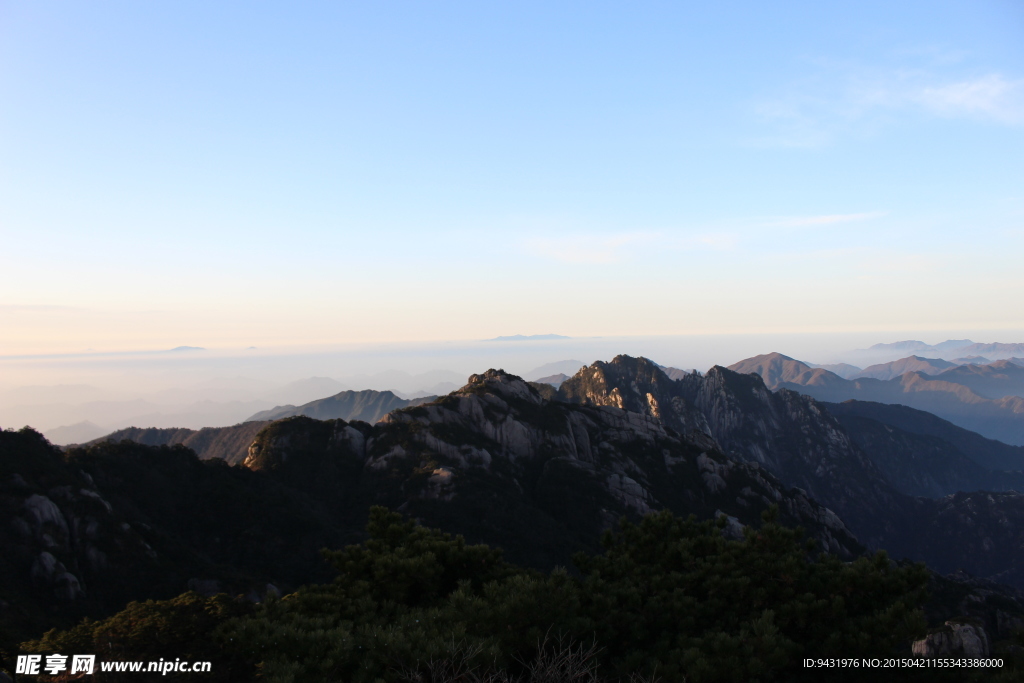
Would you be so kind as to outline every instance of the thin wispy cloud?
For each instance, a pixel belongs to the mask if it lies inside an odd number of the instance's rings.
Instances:
[[[1024,79],[1016,79],[997,72],[964,78],[939,77],[927,69],[898,69],[885,73],[867,73],[847,67],[825,69],[825,73],[789,87],[784,92],[754,102],[753,111],[761,120],[776,128],[772,134],[755,140],[755,144],[773,146],[817,147],[847,135],[864,136],[890,125],[900,117],[912,114],[964,119],[1007,125],[1024,125]]]
[[[608,264],[620,261],[630,249],[651,244],[658,238],[656,233],[637,232],[601,236],[580,234],[555,237],[531,238],[526,241],[526,249],[535,256],[571,264]]]
[[[617,263],[630,259],[647,250],[656,249],[660,252],[705,249],[723,250],[735,247],[738,241],[734,234],[727,233],[704,233],[689,235],[679,235],[663,231],[659,232],[636,232],[600,235],[576,234],[556,237],[532,238],[525,241],[526,250],[534,256],[570,264],[608,264]]]
[[[861,213],[782,217],[772,219],[759,224],[758,227],[812,227],[870,220],[886,215],[885,211],[874,211]]]
[[[1008,80],[1000,74],[991,74],[978,78],[932,87],[925,87],[915,94],[916,100],[929,110],[943,115],[952,116],[966,115],[979,116],[1010,124],[1024,123],[1024,79],[1016,80]]]
[[[731,249],[737,246],[739,241],[736,235],[729,233],[708,233],[690,237],[681,241],[680,246],[701,246],[720,250],[725,249]]]

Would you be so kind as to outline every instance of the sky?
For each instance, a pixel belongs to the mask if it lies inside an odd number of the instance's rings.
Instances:
[[[0,1],[0,356],[99,353],[193,346],[226,349],[484,339],[501,335],[556,333],[573,337],[755,334],[889,334],[998,330],[1024,335],[1024,5],[1014,1],[916,2],[516,2],[94,2]]]

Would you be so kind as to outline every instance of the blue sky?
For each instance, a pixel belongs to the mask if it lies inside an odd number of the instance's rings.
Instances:
[[[719,333],[1022,329],[1024,230],[1024,6],[1017,2],[683,3],[260,3],[0,2],[0,354],[165,348],[182,344],[221,347],[485,338],[505,334],[630,335]]]

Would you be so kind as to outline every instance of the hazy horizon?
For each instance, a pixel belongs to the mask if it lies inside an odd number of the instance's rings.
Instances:
[[[496,341],[480,339],[410,341],[383,343],[302,345],[269,347],[210,348],[186,343],[174,348],[55,354],[0,355],[1,387],[25,385],[32,376],[69,384],[68,378],[109,377],[112,367],[124,372],[141,371],[155,376],[166,373],[178,382],[190,373],[201,381],[225,372],[250,372],[255,377],[271,381],[286,382],[313,376],[340,376],[363,373],[393,371],[420,373],[441,369],[473,373],[504,363],[509,371],[521,373],[540,365],[576,356],[587,363],[621,354],[649,357],[664,365],[704,371],[713,365],[727,365],[754,355],[777,352],[814,363],[846,362],[850,355],[874,345],[914,340],[937,344],[950,339],[970,339],[975,342],[1024,342],[1024,328],[1017,329],[878,332],[739,334],[639,335],[576,337],[537,341]]]
[[[404,396],[447,393],[463,385],[469,375],[497,367],[533,380],[540,377],[533,371],[547,364],[570,360],[586,364],[623,354],[647,357],[662,365],[703,372],[714,365],[726,366],[756,355],[779,352],[805,362],[823,364],[847,361],[860,367],[912,355],[902,351],[865,352],[870,345],[915,339],[932,344],[951,339],[971,338],[974,342],[1024,342],[1024,330],[958,330],[921,335],[864,333],[850,334],[694,335],[571,338],[534,341],[498,342],[480,340],[260,349],[193,349],[0,358],[0,428],[18,428],[27,425],[45,432],[88,422],[104,433],[128,426],[197,428],[235,424],[260,411],[284,404],[301,404],[347,390],[390,390]]]

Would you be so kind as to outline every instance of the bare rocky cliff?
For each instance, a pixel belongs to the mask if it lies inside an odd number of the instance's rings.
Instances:
[[[678,420],[676,411],[667,414],[669,420],[687,425],[700,425],[700,438],[715,444],[729,459],[757,463],[789,485],[799,487],[847,520],[855,522],[856,533],[870,544],[878,544],[886,534],[888,513],[903,503],[886,484],[880,472],[854,444],[836,420],[813,401],[794,392],[771,393],[757,375],[744,375],[716,366],[703,376],[693,373],[673,382],[647,359],[619,356],[609,363],[596,363],[565,382],[559,392],[560,399],[592,405],[622,403],[654,417],[667,413],[660,406],[682,406],[686,411],[684,420]]]
[[[877,465],[885,453],[870,452],[859,446],[840,422],[812,398],[784,389],[771,392],[757,373],[743,374],[715,366],[704,376],[694,373],[673,382],[645,359],[619,356],[609,363],[595,363],[561,385],[558,398],[587,405],[626,405],[653,417],[667,414],[659,406],[677,403],[700,413],[687,418],[691,425],[703,418],[704,438],[712,438],[729,459],[759,464],[787,485],[797,487],[839,515],[860,540],[872,547],[888,549],[895,557],[912,557],[947,573],[961,568],[979,576],[996,577],[1020,586],[1024,580],[1012,569],[1024,563],[1024,545],[1018,535],[1017,517],[1024,511],[1024,495],[1010,491],[994,495],[980,492],[937,499],[917,498],[903,493],[888,480],[895,468]],[[981,538],[988,540],[968,544],[972,552],[963,552],[955,540],[982,533]],[[778,372],[792,372],[784,357],[778,357]]]
[[[803,526],[828,550],[849,557],[862,548],[835,514],[812,500],[806,493],[786,487],[759,465],[726,459],[705,431],[687,439],[656,417],[614,405],[586,406],[545,399],[530,383],[496,369],[471,377],[467,386],[431,403],[390,413],[371,430],[334,421],[319,427],[294,419],[276,423],[256,440],[245,463],[249,468],[291,470],[292,476],[316,478],[299,472],[325,460],[346,457],[362,458],[361,491],[376,491],[375,501],[390,504],[430,522],[442,521],[472,539],[487,540],[488,529],[504,529],[502,546],[556,559],[558,554],[545,538],[582,548],[623,515],[638,516],[655,509],[668,508],[680,514],[724,517],[735,534],[743,524],[759,524],[761,511],[777,504],[786,523]],[[508,520],[509,510],[517,510],[538,525],[529,529]],[[318,431],[319,457],[307,458],[311,431]],[[683,402],[676,401],[673,410],[696,416]],[[694,425],[678,422],[693,433]]]

